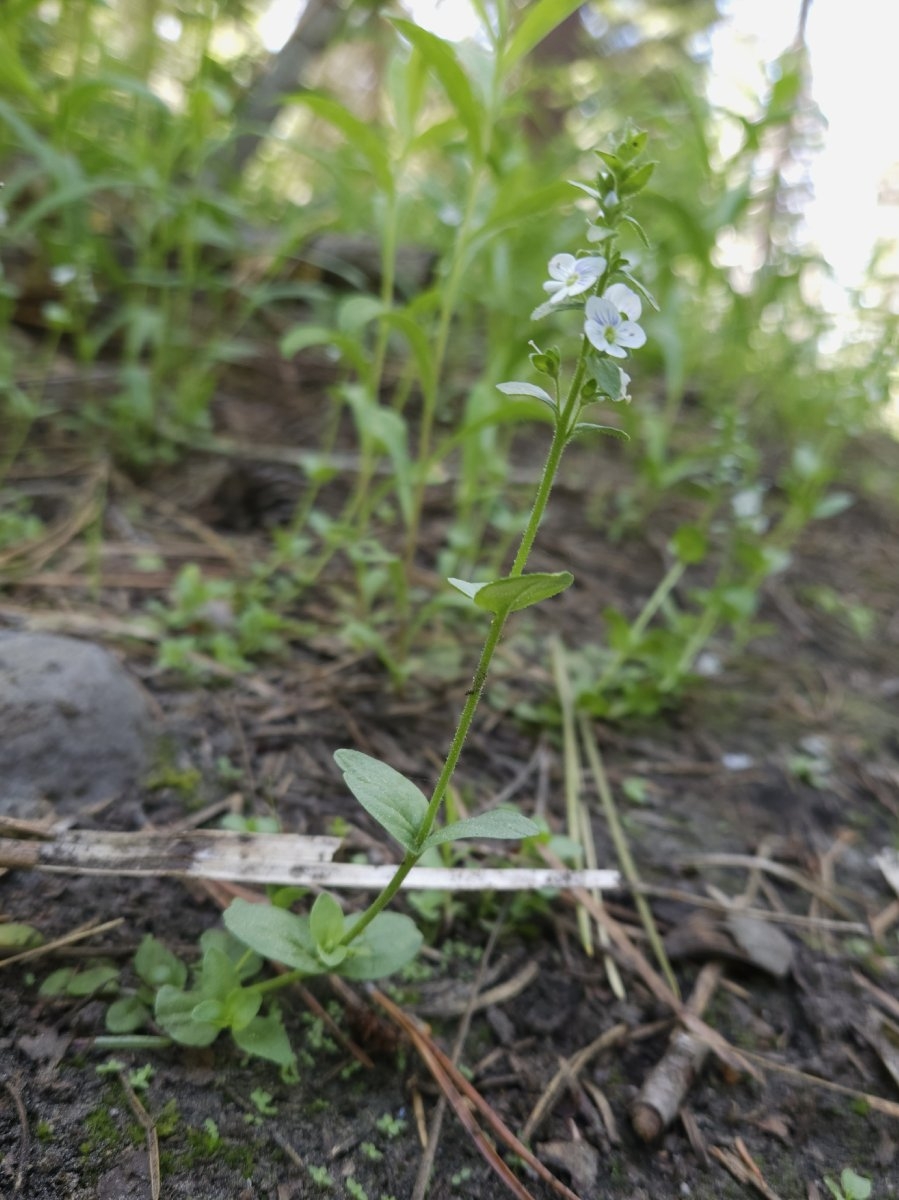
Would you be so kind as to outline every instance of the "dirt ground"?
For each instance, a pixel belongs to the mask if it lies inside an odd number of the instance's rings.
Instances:
[[[467,1077],[512,1131],[520,1132],[543,1097],[545,1115],[528,1140],[536,1155],[583,1200],[728,1200],[757,1195],[792,1200],[828,1199],[825,1181],[848,1167],[872,1179],[874,1200],[899,1196],[899,914],[895,894],[873,860],[899,834],[899,741],[895,721],[899,679],[899,512],[859,487],[853,508],[806,531],[791,569],[768,588],[761,616],[766,629],[737,655],[718,645],[723,671],[694,685],[680,707],[653,722],[595,727],[627,834],[685,997],[710,963],[722,968],[704,1017],[753,1066],[758,1078],[711,1053],[671,1127],[647,1146],[632,1128],[634,1101],[675,1028],[670,1011],[619,951],[624,996],[615,998],[603,960],[581,949],[574,908],[561,897],[455,898],[441,907],[419,970],[383,988],[450,1053],[489,939],[496,936],[479,988],[501,990],[475,1011],[459,1057]],[[246,815],[276,815],[287,832],[322,833],[345,821],[346,853],[389,862],[395,850],[345,793],[331,754],[344,745],[377,755],[427,785],[449,740],[477,652],[477,628],[462,635],[461,668],[447,679],[417,678],[398,693],[373,655],[341,646],[327,594],[311,592],[298,616],[318,629],[281,661],[198,688],[182,685],[154,665],[154,646],[114,642],[155,700],[166,737],[149,785],[81,817],[80,827],[125,830],[171,827],[238,792]],[[372,999],[359,992],[360,1016],[324,979],[309,989],[348,1040],[374,1061],[366,1067],[298,994],[285,1001],[288,1027],[302,1064],[299,1084],[285,1085],[271,1064],[244,1060],[223,1038],[208,1049],[115,1053],[129,1068],[153,1067],[139,1101],[156,1126],[163,1197],[208,1200],[299,1200],[326,1195],[403,1200],[412,1196],[427,1128],[442,1094],[427,1061]],[[219,891],[177,880],[94,878],[15,871],[0,878],[0,913],[36,925],[47,938],[119,917],[122,924],[78,945],[0,971],[0,1195],[35,1200],[121,1200],[152,1195],[146,1132],[118,1074],[96,1071],[112,1056],[91,1044],[104,1030],[100,999],[41,999],[36,989],[52,968],[103,956],[125,969],[147,931],[189,959],[198,934],[217,923]],[[503,708],[523,697],[537,704],[553,693],[545,641],[555,629],[570,648],[599,637],[598,613],[610,602],[634,613],[658,581],[670,512],[650,536],[607,542],[591,517],[603,504],[575,486],[592,468],[580,451],[542,529],[533,569],[573,569],[576,587],[512,629],[455,782],[473,811],[504,797],[564,828],[561,749],[554,731],[539,731]],[[289,470],[233,461],[218,462],[213,499],[191,497],[201,466],[133,483],[113,478],[105,500],[104,533],[110,544],[151,536],[166,562],[154,585],[128,586],[128,554],[104,558],[102,587],[77,542],[0,595],[1,623],[28,628],[28,613],[54,611],[62,628],[126,618],[166,588],[181,562],[164,547],[193,540],[214,572],[232,569],[214,546],[228,545],[246,559],[265,553],[264,522],[293,501]],[[431,1198],[509,1196],[450,1109],[434,1151]],[[742,952],[725,931],[726,906],[746,890],[780,936]],[[821,585],[874,613],[871,637],[856,637],[840,612],[825,613],[808,598]],[[899,468],[896,444],[877,440],[855,452],[846,474],[856,481]],[[447,519],[438,502],[430,513],[419,583],[439,587],[427,546],[439,544]],[[629,893],[607,896],[610,913],[650,957]],[[506,1159],[535,1200],[557,1194],[511,1154]],[[619,449],[599,450],[605,489],[627,476]],[[600,865],[615,862],[609,829],[591,796]],[[792,959],[780,977],[757,964],[780,950]],[[621,783],[641,779],[641,803],[624,798]],[[580,1052],[620,1024],[622,1030],[572,1064]],[[892,1115],[861,1094],[893,1101]],[[222,757],[239,773],[223,779]]]

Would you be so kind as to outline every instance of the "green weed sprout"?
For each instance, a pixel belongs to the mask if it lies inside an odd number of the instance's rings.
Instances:
[[[339,749],[334,757],[358,803],[402,846],[403,858],[390,882],[362,914],[346,916],[337,900],[327,892],[319,896],[308,914],[298,915],[278,907],[235,900],[224,913],[225,928],[249,950],[291,968],[285,974],[241,991],[259,997],[296,979],[330,971],[359,981],[391,974],[415,957],[423,937],[409,916],[386,910],[411,870],[426,852],[447,842],[468,838],[524,839],[538,833],[536,824],[519,814],[499,809],[440,826],[437,820],[473,719],[497,648],[510,615],[561,593],[574,581],[570,572],[526,573],[526,566],[566,448],[579,435],[590,432],[625,437],[617,427],[585,418],[585,409],[628,400],[629,377],[619,364],[646,341],[639,321],[644,300],[654,302],[634,276],[617,243],[622,227],[632,227],[645,242],[643,231],[629,211],[631,199],[647,184],[655,164],[641,161],[647,135],[633,132],[611,152],[597,151],[601,166],[593,185],[576,184],[597,204],[596,218],[588,224],[586,238],[594,252],[557,254],[549,261],[549,278],[543,286],[548,299],[532,313],[534,319],[577,310],[581,324],[580,350],[567,386],[563,386],[560,351],[533,346],[530,362],[549,382],[549,390],[529,382],[508,382],[497,385],[505,395],[541,401],[552,413],[553,435],[531,510],[509,574],[486,582],[449,579],[451,585],[491,619],[484,644],[447,756],[430,797],[392,767],[353,749]],[[204,1023],[211,1034],[214,1004],[185,997],[177,1002],[179,1019]],[[235,1028],[229,1012],[215,1009],[215,1020]],[[240,1017],[250,1012],[247,998],[240,995]]]

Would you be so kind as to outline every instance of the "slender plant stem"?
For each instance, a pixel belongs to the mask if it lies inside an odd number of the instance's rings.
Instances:
[[[575,415],[578,411],[580,390],[586,368],[587,341],[584,337],[567,398],[557,418],[553,436],[532,508],[510,573],[512,577],[520,576],[523,572],[544,515],[565,447],[571,439]],[[494,654],[500,641],[510,611],[504,610],[494,615],[449,751],[431,796],[419,833],[419,845],[425,841],[433,826],[455,769],[473,720]],[[408,850],[391,880],[342,940],[345,944],[356,938],[391,901],[420,857],[420,850]]]

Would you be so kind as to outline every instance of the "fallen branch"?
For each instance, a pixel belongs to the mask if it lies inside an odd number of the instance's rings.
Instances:
[[[149,877],[172,876],[262,884],[296,884],[342,889],[382,889],[393,877],[396,867],[331,862],[340,844],[339,838],[282,834],[255,834],[215,830],[172,833],[150,832],[63,831],[47,841],[0,838],[0,868],[35,869],[61,873]],[[620,877],[615,870],[587,870],[471,867],[467,868],[414,868],[404,882],[404,888],[417,890],[470,891],[521,891],[581,888],[608,890],[620,886]]]
[[[644,1142],[654,1141],[675,1119],[682,1106],[690,1088],[701,1070],[710,1048],[704,1039],[683,1029],[677,1029],[671,1036],[666,1052],[647,1077],[633,1105],[631,1117],[634,1130]],[[722,968],[718,962],[712,962],[703,967],[687,1005],[688,1010],[700,1018],[721,980]]]

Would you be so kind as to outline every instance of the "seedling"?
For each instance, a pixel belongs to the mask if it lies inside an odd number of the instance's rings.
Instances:
[[[872,1192],[872,1184],[869,1178],[860,1175],[850,1168],[845,1168],[841,1173],[839,1184],[829,1176],[824,1176],[824,1182],[835,1200],[868,1200]]]

